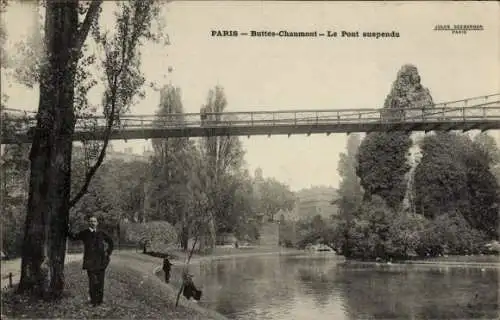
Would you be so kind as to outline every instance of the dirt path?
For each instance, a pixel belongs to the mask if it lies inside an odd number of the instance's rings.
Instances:
[[[1,262],[1,288],[3,289],[9,287],[9,274],[12,274],[12,285],[16,285],[19,282],[21,266],[21,258],[10,260],[6,260]],[[67,254],[65,259],[65,263],[67,264],[74,261],[78,261],[82,259],[83,255],[81,254]]]

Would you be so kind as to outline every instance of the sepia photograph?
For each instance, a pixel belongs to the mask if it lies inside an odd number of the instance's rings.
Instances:
[[[0,0],[0,117],[1,319],[222,319],[249,320],[466,319],[500,319],[500,4],[495,1],[344,1]]]

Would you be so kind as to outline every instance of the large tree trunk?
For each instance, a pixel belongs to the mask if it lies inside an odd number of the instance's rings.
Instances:
[[[76,63],[77,59],[72,51],[77,33],[78,21],[78,1],[49,1],[46,5],[46,20],[45,24],[47,57],[46,65],[42,67],[38,118],[30,155],[31,167],[28,204],[23,247],[21,277],[18,291],[40,295],[45,298],[59,298],[64,288],[64,266],[66,242],[66,231],[68,222],[71,172],[72,137],[74,129],[74,116],[73,105]]]

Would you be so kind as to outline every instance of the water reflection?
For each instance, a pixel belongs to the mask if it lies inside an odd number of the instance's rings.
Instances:
[[[238,258],[203,263],[197,266],[193,265],[191,272],[195,274],[195,282],[205,291],[201,302],[203,306],[217,310],[232,319],[424,319],[498,318],[498,280],[500,268],[471,267],[368,264],[347,263],[331,258],[317,258],[293,256],[264,256],[260,257]]]

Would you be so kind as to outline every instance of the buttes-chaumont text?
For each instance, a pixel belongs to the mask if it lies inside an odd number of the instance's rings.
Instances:
[[[391,38],[400,37],[400,33],[396,31],[386,32],[378,32],[366,31],[362,32],[358,31],[336,31],[328,30],[324,32],[312,31],[289,31],[285,30],[277,31],[256,31],[252,30],[248,32],[243,32],[235,30],[211,30],[211,37],[236,37],[240,36],[259,37],[295,37],[299,38],[316,37],[339,38],[337,37],[346,38],[357,38],[361,37],[370,38],[385,38],[389,37]]]

